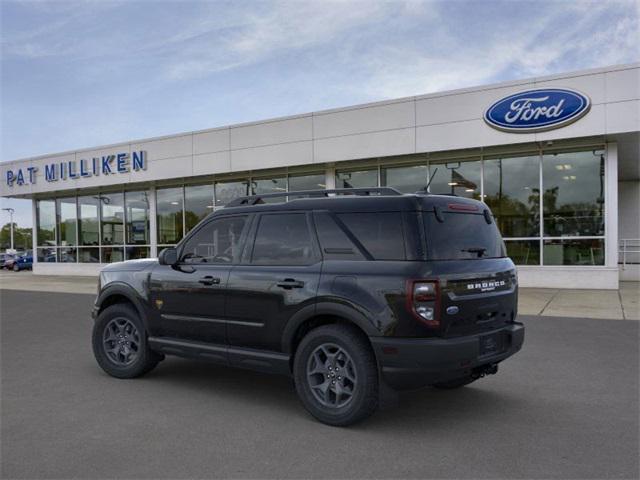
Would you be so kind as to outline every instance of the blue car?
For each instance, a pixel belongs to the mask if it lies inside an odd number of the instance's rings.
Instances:
[[[33,255],[30,253],[26,253],[16,258],[13,264],[13,271],[17,272],[21,270],[32,269],[33,261]]]

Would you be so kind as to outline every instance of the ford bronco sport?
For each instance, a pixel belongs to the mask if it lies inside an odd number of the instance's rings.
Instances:
[[[120,378],[138,377],[152,370],[165,355],[178,355],[232,366],[291,375],[302,404],[319,421],[333,425],[348,425],[372,415],[384,397],[398,390],[430,386],[447,389],[461,387],[497,370],[498,364],[522,348],[525,327],[517,321],[517,276],[513,262],[506,257],[504,245],[491,213],[484,203],[464,198],[424,194],[404,195],[390,188],[292,192],[244,197],[209,215],[174,248],[164,249],[157,259],[128,261],[110,265],[101,270],[98,294],[93,311],[94,325],[91,345],[98,363],[108,374]]]

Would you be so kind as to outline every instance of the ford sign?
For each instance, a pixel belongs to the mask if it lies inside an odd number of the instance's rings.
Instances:
[[[590,107],[590,99],[585,95],[574,90],[564,89],[535,89],[521,92],[504,98],[498,101],[486,110],[484,117],[485,121],[492,127],[503,131],[528,133],[559,128],[577,120],[587,113]]]

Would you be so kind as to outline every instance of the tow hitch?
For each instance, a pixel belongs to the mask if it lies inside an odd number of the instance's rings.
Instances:
[[[472,378],[476,379],[484,377],[484,376],[496,374],[498,370],[498,364],[489,364],[487,365],[480,366],[473,369],[471,374]]]

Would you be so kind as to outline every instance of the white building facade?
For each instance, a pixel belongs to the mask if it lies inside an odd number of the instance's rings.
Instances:
[[[495,214],[510,256],[518,266],[521,286],[617,289],[619,280],[640,280],[639,255],[633,251],[640,237],[640,64],[631,64],[438,93],[98,147],[1,163],[0,196],[33,199],[34,273],[43,274],[95,275],[104,264],[133,258],[154,257],[162,247],[176,244],[198,221],[236,197],[252,194],[326,188],[390,186],[404,192],[416,192],[430,181],[429,192],[470,197],[486,202]],[[621,247],[627,245],[623,266]]]

